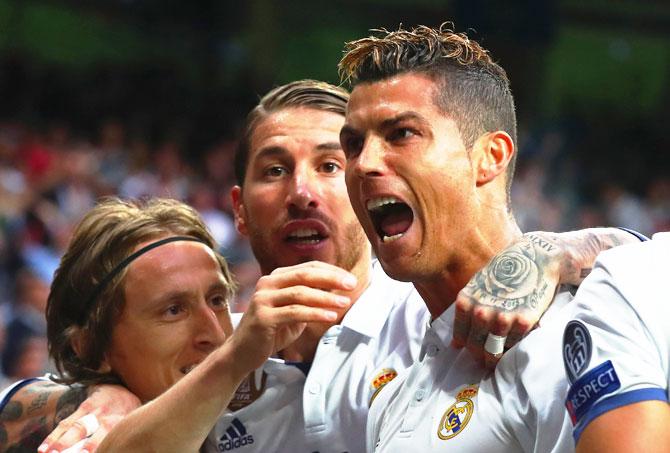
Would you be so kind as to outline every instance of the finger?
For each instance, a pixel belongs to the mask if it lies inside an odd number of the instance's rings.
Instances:
[[[43,445],[47,445],[49,449],[43,450],[38,449],[39,452],[46,451],[50,452],[53,451],[61,451],[71,447],[87,437],[86,428],[78,422],[74,422],[57,438],[52,441],[47,438],[43,443]]]
[[[281,325],[305,322],[331,322],[337,319],[338,313],[334,311],[300,305],[288,305],[290,306],[281,307],[273,310],[270,316],[274,322],[275,325]]]
[[[467,348],[477,360],[483,360],[483,349],[489,331],[489,327],[494,311],[487,307],[476,307],[473,311],[470,333],[467,342]]]
[[[461,292],[457,298],[455,304],[455,313],[453,337],[451,344],[457,348],[461,348],[466,345],[470,331],[471,325],[471,319],[473,306],[468,296],[465,295]]]
[[[80,426],[73,428],[75,421],[86,415],[89,411],[85,411],[80,407],[68,417],[60,421],[56,427],[44,440],[38,449],[38,453],[44,453],[48,451],[55,450],[60,451],[60,449],[53,448],[60,440],[66,432],[71,431],[80,432],[79,438],[65,447],[69,447],[75,444],[79,440],[83,439],[85,434],[85,430],[82,430]],[[73,433],[69,433],[68,438],[75,438],[77,434]]]
[[[533,329],[533,323],[524,317],[517,317],[510,330],[508,334],[506,343],[504,348],[508,349],[512,347],[520,341],[524,337]]]
[[[354,275],[340,268],[329,265],[327,267],[323,266],[313,266],[293,267],[287,270],[261,277],[258,282],[257,287],[258,290],[264,289],[283,288],[300,285],[327,290],[350,290],[355,288],[357,281]]]
[[[490,333],[499,337],[507,337],[512,327],[513,323],[512,317],[506,313],[498,313],[491,324],[491,328]],[[487,368],[494,369],[503,354],[503,352],[493,353],[487,351],[485,346],[484,351],[484,361]]]
[[[263,291],[258,291],[251,303],[262,306],[279,307],[296,304],[314,307],[332,308],[339,309],[347,307],[352,303],[349,297],[305,286],[295,286],[287,288]]]

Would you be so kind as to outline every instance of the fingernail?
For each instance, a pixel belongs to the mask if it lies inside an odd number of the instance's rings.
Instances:
[[[357,285],[357,280],[355,276],[351,275],[348,275],[342,279],[342,282],[344,286],[349,288],[353,288]]]
[[[343,296],[338,295],[336,298],[336,304],[342,307],[348,306],[350,303],[350,298]]]
[[[325,314],[327,318],[331,320],[335,320],[336,319],[338,315],[336,312],[330,311],[326,311]]]
[[[44,443],[45,444],[41,444],[37,449],[38,453],[45,453],[48,449],[48,444]]]

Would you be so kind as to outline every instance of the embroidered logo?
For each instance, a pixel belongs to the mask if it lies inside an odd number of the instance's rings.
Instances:
[[[563,337],[563,356],[566,373],[571,383],[573,383],[578,379],[580,374],[586,369],[590,361],[592,352],[592,343],[590,335],[586,326],[579,321],[570,321],[566,326]]]
[[[238,418],[234,418],[224,434],[220,438],[217,446],[219,452],[223,452],[233,450],[244,446],[253,444],[254,440],[252,435],[247,433],[246,428]]]
[[[620,381],[611,361],[608,360],[588,372],[578,379],[571,387],[568,393],[566,401],[566,407],[571,417],[573,425],[579,423],[582,418],[593,406],[601,397],[612,393],[621,387]]]
[[[395,378],[398,374],[395,369],[385,368],[380,371],[372,380],[371,386],[373,393],[370,399],[369,406],[370,406],[379,393],[383,387]]]
[[[464,430],[471,418],[474,412],[474,403],[472,399],[477,395],[478,389],[477,385],[472,385],[466,387],[459,392],[456,397],[456,402],[449,407],[445,412],[442,417],[439,424],[437,433],[439,438],[443,440],[447,440],[452,438],[459,434]]]

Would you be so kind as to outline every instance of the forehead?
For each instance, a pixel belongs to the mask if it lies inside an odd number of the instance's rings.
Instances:
[[[408,112],[413,112],[425,117],[437,115],[444,116],[435,103],[438,87],[432,79],[426,75],[415,73],[409,73],[395,76],[375,82],[367,82],[357,85],[352,92],[348,105],[346,119],[349,125],[354,124],[362,126],[371,126],[370,122],[382,121],[388,117]]]
[[[126,291],[144,290],[156,292],[168,291],[173,286],[179,286],[193,281],[187,277],[194,275],[200,271],[211,272],[216,274],[220,273],[219,264],[212,250],[204,244],[191,241],[177,241],[161,245],[154,249],[150,250],[136,259],[129,265],[125,280]],[[152,240],[137,246],[136,251],[156,241]]]
[[[311,108],[301,107],[295,108],[291,107],[274,112],[259,121],[251,136],[249,162],[253,161],[261,152],[269,148],[278,148],[290,151],[296,149],[316,149],[321,145],[332,145],[339,146],[339,133],[344,123],[344,117],[336,113]]]

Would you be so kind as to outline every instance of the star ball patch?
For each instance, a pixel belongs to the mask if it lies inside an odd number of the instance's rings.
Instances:
[[[569,322],[566,326],[563,337],[563,355],[565,370],[570,382],[573,383],[578,379],[580,375],[587,367],[590,361],[592,352],[592,342],[591,337],[587,328],[582,322],[573,320]]]
[[[439,438],[443,440],[447,440],[452,438],[459,434],[464,430],[471,418],[474,412],[474,403],[472,399],[477,395],[478,389],[477,385],[471,385],[466,387],[457,394],[456,402],[449,407],[445,412],[442,417],[439,424],[437,433]]]

